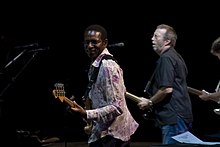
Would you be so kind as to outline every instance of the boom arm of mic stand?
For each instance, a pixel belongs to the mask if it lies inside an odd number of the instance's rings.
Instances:
[[[34,52],[34,54],[32,56],[27,62],[20,70],[15,76],[11,78],[11,80],[1,92],[0,95],[0,97],[2,97],[6,91],[10,86],[13,82],[15,82],[17,78],[27,66],[33,59],[38,52]],[[23,54],[26,50],[24,50],[24,51],[17,56],[16,55],[17,58]],[[10,62],[9,66],[11,64]],[[15,57],[14,59],[16,60]],[[12,61],[13,63],[13,60]]]
[[[15,61],[22,55],[24,54],[24,52],[28,49],[26,49],[24,50],[14,58],[7,64],[6,64],[4,68],[5,68],[5,69],[9,66]]]

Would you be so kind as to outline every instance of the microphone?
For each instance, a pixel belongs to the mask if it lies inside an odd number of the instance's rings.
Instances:
[[[35,52],[46,51],[50,49],[50,47],[45,47],[47,48],[41,48],[29,50],[28,52]]]
[[[119,43],[111,44],[108,45],[109,48],[120,47],[124,47],[124,43],[122,42]]]
[[[37,43],[34,43],[30,44],[18,46],[14,47],[18,49],[19,48],[27,48],[34,47],[38,47],[40,45]]]

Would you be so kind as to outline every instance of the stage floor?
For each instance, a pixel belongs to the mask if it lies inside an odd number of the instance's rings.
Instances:
[[[55,143],[45,146],[48,147],[88,147],[87,143],[85,142],[61,142],[59,143]],[[150,147],[152,145],[160,145],[160,143],[156,142],[132,142],[131,145],[131,147]]]

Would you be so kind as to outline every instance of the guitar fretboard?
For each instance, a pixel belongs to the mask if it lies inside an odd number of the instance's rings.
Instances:
[[[125,96],[130,99],[138,103],[141,102],[140,97],[134,95],[128,92],[127,91]]]
[[[200,90],[198,90],[194,88],[188,86],[187,88],[189,92],[190,93],[198,95],[202,95],[202,91]]]

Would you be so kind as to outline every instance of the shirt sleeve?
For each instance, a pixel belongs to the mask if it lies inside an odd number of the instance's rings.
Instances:
[[[121,69],[117,63],[115,61],[111,60],[103,60],[103,62],[100,68],[99,75],[98,74],[97,80],[91,92],[92,99],[94,103],[93,102],[94,109],[92,110],[87,110],[87,119],[94,119],[98,121],[109,121],[113,120],[118,116],[122,114],[123,112],[124,107],[123,106],[125,102],[125,89],[123,77],[123,73]]]

